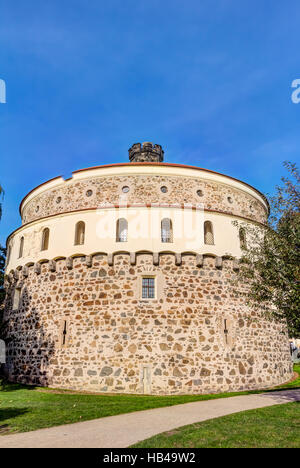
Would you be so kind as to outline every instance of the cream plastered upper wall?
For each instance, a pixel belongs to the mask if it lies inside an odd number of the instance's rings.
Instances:
[[[208,171],[203,169],[186,166],[180,166],[168,164],[154,164],[140,163],[138,164],[131,163],[127,164],[118,164],[110,166],[101,166],[79,171],[73,173],[72,178],[65,180],[60,176],[47,182],[38,187],[28,194],[23,200],[21,206],[21,211],[23,211],[26,205],[37,196],[51,189],[57,188],[61,186],[65,187],[77,181],[97,177],[140,175],[181,176],[196,178],[207,181],[219,183],[242,191],[254,197],[262,203],[268,212],[268,206],[266,200],[260,193],[250,186],[242,182],[224,175]]]
[[[71,213],[66,213],[35,221],[22,227],[9,238],[10,258],[6,268],[7,272],[27,264],[64,257],[80,255],[90,255],[98,252],[113,253],[120,251],[133,252],[145,251],[156,252],[168,251],[177,253],[192,252],[203,254],[212,254],[218,256],[231,255],[238,258],[241,254],[238,230],[233,224],[234,220],[242,221],[234,216],[217,213],[206,213],[202,209],[197,210],[176,208],[150,207],[139,207],[135,208],[109,208]],[[171,218],[173,227],[173,243],[161,243],[161,222],[163,218]],[[118,218],[125,218],[128,222],[128,242],[116,242],[116,224]],[[75,239],[75,225],[82,220],[85,224],[85,241],[83,245],[74,245]],[[214,240],[214,245],[204,245],[204,221],[211,221],[213,226]],[[49,249],[41,252],[42,233],[44,228],[50,228]],[[23,257],[19,258],[20,239],[24,237]]]

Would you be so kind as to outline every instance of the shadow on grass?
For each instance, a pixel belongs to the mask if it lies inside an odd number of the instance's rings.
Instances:
[[[267,393],[274,392],[289,391],[296,390],[300,390],[300,386],[295,387],[291,387],[288,386],[280,388],[275,387],[270,389],[267,389],[259,392]],[[258,390],[257,392],[254,393],[258,393]]]
[[[24,384],[15,383],[11,383],[4,379],[1,379],[0,377],[0,392],[11,392],[19,390],[35,390],[36,388],[36,386],[23,385]]]
[[[29,409],[27,408],[2,408],[4,409],[0,409],[0,423],[3,421],[17,417],[25,414],[28,413]],[[0,424],[0,429],[4,427]]]
[[[298,390],[293,388],[294,389],[282,390],[276,390],[272,392],[268,392],[268,394],[263,394],[264,397],[264,395],[270,397],[276,401],[277,399],[280,403],[289,402],[300,402],[300,392],[298,388]]]
[[[2,421],[8,421],[23,415],[29,412],[29,409],[25,408],[7,408],[3,409],[0,409],[0,436],[7,435],[11,434],[11,427],[9,424],[5,423],[6,424],[1,424]]]

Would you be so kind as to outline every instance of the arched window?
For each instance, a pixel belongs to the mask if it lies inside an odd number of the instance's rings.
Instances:
[[[166,243],[173,242],[173,234],[172,223],[171,219],[167,218],[163,218],[161,222],[161,242]]]
[[[85,240],[85,223],[81,221],[80,221],[76,224],[75,231],[75,245],[83,245]]]
[[[19,309],[20,305],[21,297],[21,288],[16,288],[14,292],[13,301],[13,310],[15,310]]]
[[[240,228],[239,231],[240,248],[243,249],[247,249],[246,234],[246,233],[244,228]]]
[[[42,251],[47,250],[48,250],[49,244],[49,238],[50,232],[49,228],[45,228],[42,233],[42,240],[41,249]]]
[[[204,224],[204,243],[208,245],[214,245],[214,241],[213,228],[212,223],[209,221],[205,221]]]
[[[23,255],[24,241],[24,237],[21,237],[20,241],[19,250],[19,257],[20,259]]]
[[[6,261],[6,265],[8,265],[10,261],[11,251],[11,245],[8,246]]]
[[[117,220],[116,231],[116,241],[119,242],[127,242],[128,232],[128,223],[126,219],[125,218],[121,218]]]

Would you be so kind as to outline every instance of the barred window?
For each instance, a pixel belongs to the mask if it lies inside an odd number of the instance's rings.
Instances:
[[[143,279],[142,277],[142,298],[145,299],[151,299],[155,298],[155,278],[148,277],[144,277]]]
[[[205,221],[204,226],[204,243],[208,245],[214,245],[214,241],[213,228],[212,223],[209,221]]]
[[[161,222],[161,242],[166,243],[173,242],[173,234],[172,223],[171,219],[167,218],[164,218]]]
[[[128,230],[128,223],[126,219],[125,218],[121,218],[117,220],[116,233],[116,242],[127,242]]]

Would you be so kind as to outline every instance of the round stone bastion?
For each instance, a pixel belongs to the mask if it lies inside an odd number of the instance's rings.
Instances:
[[[235,391],[264,388],[283,383],[293,377],[286,324],[269,320],[259,310],[248,308],[245,293],[249,286],[239,279],[239,262],[244,247],[248,248],[244,225],[263,225],[267,219],[269,208],[266,198],[249,184],[216,172],[192,166],[163,163],[164,153],[161,146],[147,142],[134,144],[129,151],[129,163],[113,164],[74,171],[70,179],[59,177],[42,184],[26,195],[20,206],[22,225],[8,237],[5,279],[6,297],[4,314],[6,351],[5,373],[10,381],[28,384],[94,392],[150,394],[190,394]]]

